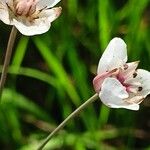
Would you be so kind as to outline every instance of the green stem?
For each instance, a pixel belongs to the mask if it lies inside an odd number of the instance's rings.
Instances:
[[[93,102],[98,98],[98,94],[97,93],[91,97],[85,102],[80,106],[66,118],[60,125],[55,128],[55,130],[53,130],[41,144],[37,149],[38,150],[42,150],[44,147],[55,134],[59,131],[67,124],[69,120],[73,118],[78,114],[79,114],[81,110],[82,110],[87,106]]]
[[[1,76],[0,83],[0,101],[1,99],[2,93],[4,85],[6,80],[8,69],[8,68],[10,61],[12,53],[12,51],[16,37],[17,31],[17,29],[13,26],[11,31],[7,47],[6,52],[4,63]]]

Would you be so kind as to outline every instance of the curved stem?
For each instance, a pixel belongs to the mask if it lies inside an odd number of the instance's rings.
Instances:
[[[42,150],[44,147],[54,135],[66,125],[70,119],[74,118],[77,114],[79,114],[81,110],[82,110],[87,106],[93,102],[98,98],[98,94],[97,93],[94,95],[85,102],[80,106],[66,118],[62,123],[51,132],[43,142],[37,149],[38,150]]]
[[[10,61],[12,53],[12,51],[16,37],[17,31],[18,30],[14,27],[16,26],[13,26],[10,34],[9,40],[7,46],[5,58],[3,67],[0,81],[0,99],[1,101],[1,97],[4,85],[6,80],[8,69],[8,68]]]

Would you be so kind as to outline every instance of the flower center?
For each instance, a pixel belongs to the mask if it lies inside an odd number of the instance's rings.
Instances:
[[[142,91],[143,87],[142,89],[141,84],[137,79],[135,81],[135,79],[137,75],[136,70],[138,63],[139,62],[135,62],[126,64],[121,68],[117,68],[107,72],[105,72],[102,74],[98,74],[93,80],[93,85],[96,92],[99,93],[101,89],[102,84],[105,79],[109,77],[115,78],[125,87],[126,91],[132,93],[136,93]]]
[[[136,93],[142,91],[143,87],[142,89],[141,84],[137,79],[135,79],[137,75],[136,71],[136,67],[137,67],[136,63],[132,63],[126,68],[122,68],[124,69],[120,68],[119,71],[119,72],[116,76],[116,77],[120,82],[126,89],[127,92],[132,93]]]
[[[36,8],[37,0],[17,0],[15,1],[14,2],[14,10],[16,15],[21,16],[26,16],[26,17],[30,16],[36,12]]]

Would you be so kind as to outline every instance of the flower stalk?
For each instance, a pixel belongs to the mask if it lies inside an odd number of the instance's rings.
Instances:
[[[4,85],[6,80],[8,69],[8,68],[10,61],[12,53],[12,51],[16,37],[17,33],[17,30],[15,26],[13,26],[10,34],[9,40],[7,46],[6,53],[4,61],[4,65],[3,65],[1,77],[0,82],[0,101],[1,99],[2,93]]]
[[[80,106],[73,112],[59,125],[53,130],[41,144],[37,149],[38,150],[42,150],[44,147],[54,135],[60,131],[68,122],[69,121],[76,116],[78,115],[76,114],[78,114],[86,107],[93,102],[98,98],[98,94],[96,93]]]

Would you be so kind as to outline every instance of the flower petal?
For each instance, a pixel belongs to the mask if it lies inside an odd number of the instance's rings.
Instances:
[[[22,19],[21,17],[19,21],[19,19],[20,18],[18,18],[14,19],[13,21],[13,25],[15,25],[18,30],[24,35],[30,36],[38,34],[40,34],[44,33],[48,31],[51,25],[51,22],[55,20],[59,15],[61,11],[61,8],[59,7],[57,7],[55,8],[43,10],[40,14],[39,18],[34,20],[33,22],[29,22],[27,19],[21,20]],[[17,19],[18,19],[17,21],[16,19]]]
[[[99,94],[100,97],[102,102],[108,106],[111,107],[114,105],[115,105],[119,108],[123,103],[123,99],[128,98],[129,95],[128,94],[126,91],[125,87],[116,79],[114,78],[106,78],[103,83],[101,89],[100,93]]]
[[[55,7],[51,9],[46,9],[42,11],[39,15],[39,18],[43,18],[50,22],[54,21],[57,17],[58,18],[61,13],[62,8],[60,7]]]
[[[113,38],[108,45],[101,58],[100,59],[98,66],[97,73],[97,74],[101,74],[102,73],[116,68],[121,67],[126,63],[127,59],[127,51],[125,42],[122,39],[118,38]]]
[[[141,87],[139,89],[138,95],[141,96],[145,97],[144,98],[149,94],[150,94],[150,72],[142,69],[138,69],[137,71],[137,75],[136,80],[137,80],[141,83]]]
[[[46,8],[44,7],[48,8],[51,8],[57,4],[60,0],[38,0],[37,7],[39,9]]]
[[[11,24],[9,13],[8,6],[7,8],[6,2],[5,4],[2,0],[0,3],[0,20],[1,20],[6,24]]]
[[[113,78],[109,78],[105,79],[102,85],[101,92],[100,91],[99,96],[102,102],[107,106],[111,108],[123,108],[133,110],[137,110],[139,109],[139,105],[138,104],[130,103],[126,102],[125,99],[129,97],[129,96],[125,89],[122,85],[117,79]]]
[[[139,104],[124,104],[126,103],[123,104],[120,106],[112,104],[111,103],[111,108],[123,108],[131,110],[136,110],[134,111],[139,110]]]

